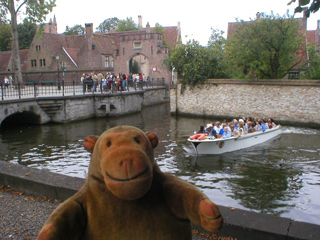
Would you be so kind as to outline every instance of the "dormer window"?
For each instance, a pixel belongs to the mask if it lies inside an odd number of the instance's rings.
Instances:
[[[41,50],[41,46],[40,45],[36,45],[36,51],[40,51]]]
[[[92,46],[92,50],[95,50],[95,45],[93,44]]]

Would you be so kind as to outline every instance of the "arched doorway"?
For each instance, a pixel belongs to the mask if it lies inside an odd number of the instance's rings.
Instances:
[[[150,75],[150,63],[149,58],[142,54],[135,54],[129,61],[129,72],[131,73],[142,74],[146,76],[146,77]]]

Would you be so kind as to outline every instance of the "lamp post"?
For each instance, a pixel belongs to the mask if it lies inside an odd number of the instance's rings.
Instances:
[[[58,53],[56,56],[57,67],[58,77],[58,90],[61,90],[60,77],[59,65],[59,61],[60,57]]]

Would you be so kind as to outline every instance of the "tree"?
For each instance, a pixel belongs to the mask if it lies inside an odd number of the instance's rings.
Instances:
[[[177,48],[172,50],[169,56],[164,60],[164,64],[166,64],[169,69],[178,71],[179,75],[183,77],[179,80],[182,85],[182,91],[186,85],[193,87],[199,84],[202,84],[206,79],[215,78],[222,78],[226,76],[221,66],[219,57],[217,57],[216,49],[212,46],[209,47],[201,46],[198,41],[191,40],[184,44],[181,45]]]
[[[248,78],[256,78],[273,79],[282,78],[293,68],[301,62],[303,56],[302,33],[299,34],[299,21],[288,15],[282,16],[272,14],[268,15],[262,12],[259,19],[253,21],[247,22],[242,21],[238,23],[237,27],[233,35],[229,37],[226,47],[229,64],[233,69],[238,70],[238,77],[241,77],[241,74]]]
[[[169,43],[166,41],[165,36],[165,30],[162,25],[161,25],[158,23],[156,23],[154,28],[150,31],[154,33],[158,33],[162,34],[163,45],[166,47],[170,47]]]
[[[82,26],[78,24],[79,25],[74,25],[74,26],[70,28],[69,26],[66,26],[66,29],[64,33],[62,34],[67,35],[83,35],[85,32],[85,28]]]
[[[116,17],[112,17],[114,18],[109,18],[105,20],[101,23],[99,25],[96,29],[99,31],[97,32],[103,33],[107,33],[112,30],[115,30],[116,29],[118,24],[120,20]]]
[[[303,73],[301,77],[305,79],[320,79],[320,52],[319,48],[316,47],[315,44],[311,44],[313,45],[308,46],[308,57],[309,55],[308,61],[306,64],[306,68],[307,70]]]
[[[130,73],[135,73],[135,74],[139,73],[139,74],[141,73],[141,69],[138,62],[136,60],[132,59],[130,59],[129,65]]]
[[[24,8],[24,13],[31,22],[37,23],[41,23],[45,19],[45,15],[52,11],[52,9],[55,5],[55,0],[26,0],[22,1],[16,0],[0,0],[0,16],[3,20],[9,12],[11,19],[11,30],[13,45],[12,57],[13,69],[15,76],[15,80],[18,82],[22,82],[21,63],[20,50],[19,52],[18,30],[17,17],[20,11]]]
[[[29,49],[30,46],[36,32],[37,28],[36,24],[27,19],[24,19],[23,23],[18,25],[19,47],[21,49]]]
[[[305,8],[306,10],[306,16],[309,17],[310,15],[310,13],[314,13],[318,11],[320,7],[320,1],[318,0],[312,0],[312,2],[309,0],[299,0],[298,7],[295,8],[295,12],[300,12],[304,11]],[[290,5],[296,2],[296,0],[292,0],[287,4]],[[307,6],[308,5],[310,6]]]
[[[137,25],[132,19],[132,17],[128,18],[128,17],[124,20],[119,20],[116,30],[118,32],[127,31],[131,31],[138,30],[138,26]]]
[[[223,37],[224,31],[220,31],[219,29],[215,29],[211,28],[212,32],[208,42],[208,51],[210,54],[211,58],[215,58],[215,64],[214,68],[210,68],[211,73],[208,74],[214,78],[218,78],[216,77],[223,78],[228,77],[229,74],[227,73],[228,65],[225,58],[225,51],[226,39]]]
[[[0,22],[0,51],[10,51],[11,49],[11,38],[12,40],[11,33],[11,26],[8,24],[3,23],[2,25]]]

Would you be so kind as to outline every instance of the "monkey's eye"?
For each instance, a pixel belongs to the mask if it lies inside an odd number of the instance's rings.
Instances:
[[[108,141],[107,144],[108,147],[110,147],[112,143],[110,142],[112,141]]]
[[[138,137],[135,137],[134,139],[136,143],[140,144],[140,141]]]

